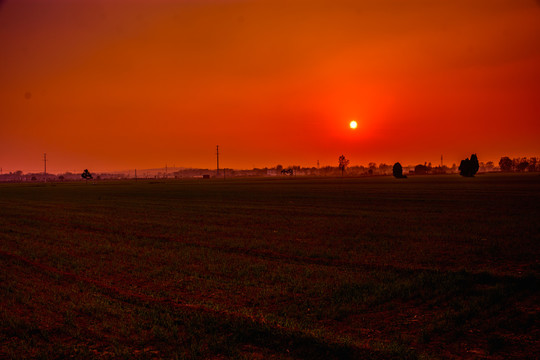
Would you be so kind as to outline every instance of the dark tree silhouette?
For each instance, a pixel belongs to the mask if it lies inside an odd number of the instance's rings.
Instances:
[[[537,167],[538,159],[535,157],[531,157],[529,160],[529,166],[528,170],[529,172],[533,172],[536,171]]]
[[[504,172],[509,172],[513,170],[513,160],[508,157],[501,157],[499,164],[500,170]]]
[[[344,155],[341,155],[339,158],[339,168],[341,169],[342,177],[344,172],[345,169],[348,165],[350,161],[347,159],[346,159]]]
[[[518,172],[523,172],[527,169],[529,168],[529,162],[525,160],[523,160],[518,164],[516,168]]]
[[[428,166],[419,164],[420,165],[415,166],[415,175],[424,175],[428,174],[429,170],[430,170]]]
[[[93,178],[91,174],[88,170],[89,169],[85,169],[81,175],[81,177],[87,181],[88,181],[88,180]]]
[[[474,175],[478,172],[479,168],[479,164],[478,159],[476,154],[472,154],[470,160],[468,157],[464,160],[462,160],[458,169],[460,170],[460,175],[466,177],[474,177]]]
[[[281,169],[281,173],[282,175],[286,175],[293,176],[293,169],[283,169],[282,171]]]
[[[408,178],[407,177],[406,175],[403,175],[403,170],[401,164],[398,162],[396,162],[393,166],[393,176],[398,179],[404,178]]]

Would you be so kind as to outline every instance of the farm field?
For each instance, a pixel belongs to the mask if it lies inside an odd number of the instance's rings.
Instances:
[[[482,174],[470,179],[456,175],[416,176],[400,180],[389,177],[343,178],[275,178],[104,182],[37,184],[0,184],[0,358],[37,358],[246,359],[351,359],[540,358],[540,176],[536,174]]]

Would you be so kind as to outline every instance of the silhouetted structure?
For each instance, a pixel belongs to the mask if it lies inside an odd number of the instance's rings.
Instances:
[[[479,164],[478,159],[476,154],[472,154],[470,160],[468,157],[464,160],[462,160],[458,169],[460,170],[460,175],[466,177],[472,177],[478,172],[479,168]]]
[[[396,162],[393,166],[393,176],[398,179],[404,178],[408,178],[407,177],[406,175],[403,175],[403,169],[400,163],[398,162]]]
[[[89,169],[85,169],[81,175],[82,178],[88,181],[89,180],[93,178],[91,174],[88,170]]]
[[[342,177],[345,169],[348,165],[350,161],[343,156],[345,155],[341,155],[339,158],[339,167],[341,170]]]

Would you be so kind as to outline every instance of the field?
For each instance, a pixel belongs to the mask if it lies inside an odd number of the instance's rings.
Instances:
[[[491,174],[467,178],[456,176],[414,176],[400,181],[390,177],[343,178],[283,178],[35,184],[0,184],[0,358],[51,358],[229,359],[350,359],[540,358],[540,175]]]

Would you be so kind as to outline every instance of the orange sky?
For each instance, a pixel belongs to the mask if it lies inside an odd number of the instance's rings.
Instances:
[[[287,0],[255,1],[219,0],[138,1],[118,0],[7,0],[0,3],[0,167],[5,171],[42,171],[42,155],[47,152],[49,172],[89,170],[100,171],[173,166],[215,168],[215,145],[220,144],[222,167],[245,168],[285,165],[335,165],[342,153],[356,166],[374,162],[413,164],[440,161],[441,153],[449,166],[476,151],[481,161],[498,160],[502,156],[540,156],[540,2],[533,0],[442,0],[438,1],[366,0]],[[360,124],[355,131],[347,127],[353,118]]]

